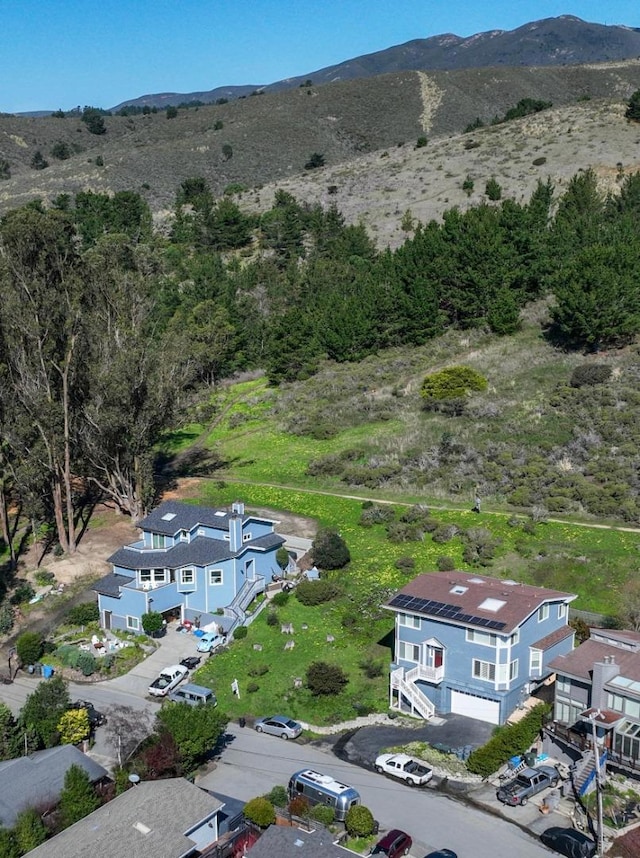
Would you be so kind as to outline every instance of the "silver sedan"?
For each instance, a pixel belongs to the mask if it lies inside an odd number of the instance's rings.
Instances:
[[[302,731],[302,726],[297,722],[287,716],[281,715],[274,715],[257,719],[254,726],[257,732],[262,732],[278,736],[283,739],[294,739],[301,735]]]

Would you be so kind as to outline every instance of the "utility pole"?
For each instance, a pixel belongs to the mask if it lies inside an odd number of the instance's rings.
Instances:
[[[592,737],[595,762],[595,776],[597,799],[597,853],[598,858],[603,858],[604,854],[603,809],[602,788],[602,779],[600,765],[600,756],[597,742],[596,723],[595,719],[599,711],[590,715],[592,731]]]

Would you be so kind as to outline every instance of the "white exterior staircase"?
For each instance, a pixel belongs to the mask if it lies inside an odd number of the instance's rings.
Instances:
[[[402,666],[392,670],[390,677],[390,709],[402,710],[402,699],[404,698],[411,708],[411,715],[416,714],[428,721],[435,713],[435,708],[432,702],[419,689],[414,683],[418,680],[428,678],[422,674],[426,669],[419,665],[406,672]]]

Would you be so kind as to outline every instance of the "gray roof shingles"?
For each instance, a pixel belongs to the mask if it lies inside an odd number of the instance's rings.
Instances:
[[[347,858],[353,853],[334,844],[329,831],[322,831],[308,832],[292,827],[271,825],[247,853],[247,858],[302,858]]]
[[[19,812],[25,808],[47,803],[56,804],[63,788],[66,773],[73,764],[78,765],[86,771],[93,783],[97,782],[108,776],[108,772],[101,766],[72,745],[64,745],[36,752],[30,755],[0,762],[0,825],[12,828]]]
[[[219,800],[182,778],[173,778],[139,783],[29,853],[30,858],[160,858],[178,858],[188,853],[195,843],[185,833],[213,816],[223,806]],[[141,830],[136,824],[146,827]]]

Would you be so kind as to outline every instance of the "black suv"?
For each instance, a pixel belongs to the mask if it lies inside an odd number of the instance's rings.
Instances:
[[[95,709],[94,705],[88,701],[75,701],[70,708],[73,709],[85,709],[88,715],[90,728],[92,731],[106,723],[106,716],[102,713]]]

